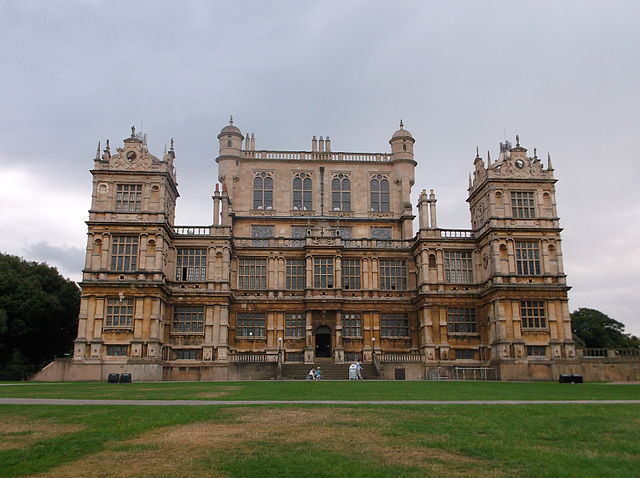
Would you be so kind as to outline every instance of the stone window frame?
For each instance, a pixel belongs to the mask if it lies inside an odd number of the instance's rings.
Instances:
[[[135,306],[135,301],[133,298],[117,297],[107,297],[105,301],[104,328],[122,328],[131,329],[133,326],[133,321]]]
[[[181,282],[202,282],[206,281],[207,252],[207,248],[184,248],[180,247],[176,249],[176,281]]]
[[[129,355],[129,344],[105,344],[105,352],[106,356],[113,357],[121,357],[119,356],[125,357]]]
[[[388,338],[392,339],[399,338],[405,339],[410,337],[408,314],[380,314],[380,338]]]
[[[138,249],[139,243],[139,236],[135,235],[113,235],[111,238],[111,259],[110,270],[116,272],[131,272],[137,270]]]
[[[477,316],[475,308],[463,307],[451,307],[447,309],[447,331],[448,335],[477,335],[478,333]]]
[[[273,210],[273,198],[274,184],[273,173],[268,171],[260,171],[254,173],[254,177],[252,185],[253,197],[253,210]]]
[[[548,330],[548,324],[546,310],[546,302],[543,300],[520,300],[520,317],[522,330]]]
[[[286,290],[304,290],[306,287],[306,259],[292,258],[287,258],[285,265],[286,273],[285,286]]]
[[[331,211],[348,212],[352,211],[351,190],[351,180],[350,173],[344,172],[332,174],[331,189]]]
[[[291,338],[296,339],[305,338],[306,332],[306,318],[304,313],[289,313],[285,315],[285,338]]]
[[[329,289],[334,287],[334,273],[335,271],[334,258],[325,256],[321,257],[313,257],[313,287],[319,289]]]
[[[402,259],[379,259],[378,265],[379,273],[379,288],[382,290],[389,290],[402,291],[407,290],[408,274],[407,265],[407,261]]]
[[[342,337],[344,338],[359,339],[363,337],[362,329],[363,331],[362,322],[362,314],[358,313],[344,313],[342,317]]]
[[[204,322],[205,310],[204,306],[182,305],[173,307],[173,314],[171,328],[172,333],[191,334],[202,334],[204,331]]]
[[[455,360],[476,360],[475,356],[475,352],[477,352],[473,349],[469,349],[458,348],[454,349],[453,349],[455,357]],[[462,356],[465,355],[467,356]]]
[[[173,360],[201,360],[202,349],[172,349]]]
[[[141,211],[142,199],[142,193],[143,183],[116,183],[115,207],[115,211],[125,213],[136,213]]]
[[[547,346],[545,345],[525,345],[526,349],[527,357],[547,357]]]
[[[313,210],[313,181],[310,173],[306,172],[296,172],[292,181],[292,209],[298,211],[309,211]]]
[[[267,288],[267,262],[266,258],[238,258],[238,268],[237,279],[238,289],[247,290],[263,290]]]
[[[518,219],[536,219],[535,200],[536,191],[510,191],[512,217]]]
[[[266,315],[263,313],[239,313],[236,314],[236,338],[251,338],[266,339]]]
[[[445,281],[452,283],[473,283],[473,260],[472,251],[462,250],[444,250],[444,261]]]
[[[370,199],[370,212],[390,212],[390,184],[388,175],[384,174],[376,173],[371,175],[369,183]]]
[[[342,258],[341,262],[342,284],[343,290],[361,290],[362,286],[362,276],[361,272],[362,268],[360,258]]]
[[[518,275],[531,276],[541,275],[540,246],[539,241],[533,240],[518,240],[514,242],[516,268],[516,272]]]

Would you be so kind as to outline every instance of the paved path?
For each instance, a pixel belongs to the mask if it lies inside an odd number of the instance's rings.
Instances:
[[[528,400],[475,400],[455,401],[433,400],[408,400],[404,401],[394,400],[373,401],[355,400],[351,401],[343,400],[294,400],[290,401],[268,400],[253,400],[249,401],[231,400],[122,400],[96,399],[58,399],[36,398],[0,398],[0,405],[6,404],[17,405],[116,405],[159,406],[193,406],[212,405],[216,406],[243,405],[528,405],[551,404],[555,405],[576,404],[640,404],[640,400],[540,400],[536,401]]]

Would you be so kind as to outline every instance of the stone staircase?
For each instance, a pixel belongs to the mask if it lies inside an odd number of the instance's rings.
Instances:
[[[348,380],[349,377],[348,372],[351,362],[340,364],[329,361],[323,361],[317,360],[314,364],[294,363],[285,363],[282,367],[282,378],[286,380],[305,380],[310,369],[320,367],[323,380]],[[370,363],[362,363],[362,375],[364,379],[380,379],[374,365]]]

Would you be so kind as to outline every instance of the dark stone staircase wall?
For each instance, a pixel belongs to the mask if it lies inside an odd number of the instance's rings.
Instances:
[[[349,367],[351,363],[341,364],[322,362],[311,364],[290,364],[292,363],[283,364],[282,371],[282,378],[293,380],[305,380],[310,369],[320,367],[322,372],[322,378],[328,380],[348,380],[349,376]],[[362,364],[362,374],[364,379],[380,379],[373,364]]]

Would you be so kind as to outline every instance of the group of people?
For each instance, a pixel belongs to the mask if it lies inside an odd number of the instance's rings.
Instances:
[[[318,380],[322,379],[322,373],[320,367],[315,368],[317,369],[311,368],[308,374],[306,379],[309,380]]]
[[[322,379],[322,375],[321,368],[317,367],[318,368],[311,368],[307,375],[306,380],[318,380]],[[353,378],[350,373],[349,379],[363,380],[362,371],[362,366],[360,362],[356,360],[355,364],[352,364],[350,368],[355,368],[355,375]]]

